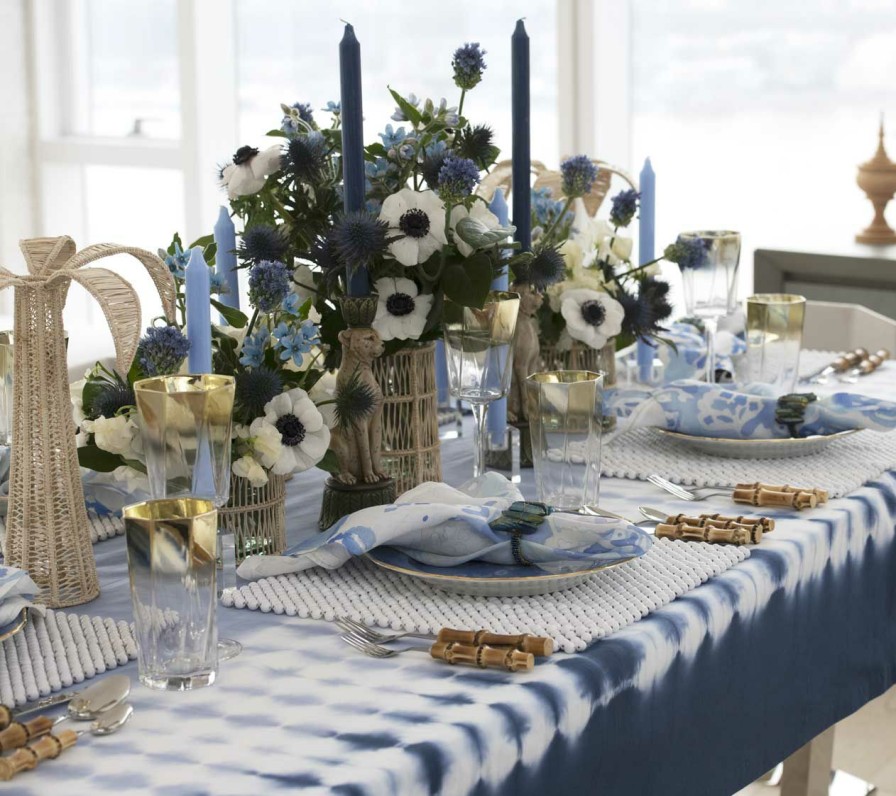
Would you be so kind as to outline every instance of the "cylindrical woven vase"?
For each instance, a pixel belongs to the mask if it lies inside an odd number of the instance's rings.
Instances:
[[[541,349],[542,371],[567,370],[587,370],[600,372],[604,375],[603,386],[605,388],[616,384],[615,338],[611,338],[602,348],[596,349],[574,340],[569,348],[561,350],[554,346],[543,345]]]
[[[382,390],[384,398],[382,463],[385,470],[396,481],[396,495],[401,494],[423,482],[442,480],[435,371],[434,342],[404,349],[395,354],[373,360],[373,373]]]
[[[253,487],[248,479],[232,475],[229,500],[226,506],[219,510],[219,521],[222,528],[234,534],[234,539],[237,563],[241,562],[249,555],[260,554],[279,555],[286,549],[285,515],[285,477],[269,473],[268,483],[260,487]]]

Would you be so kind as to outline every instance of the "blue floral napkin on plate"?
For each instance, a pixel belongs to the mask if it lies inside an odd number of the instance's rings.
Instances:
[[[38,592],[38,588],[28,574],[20,569],[0,565],[0,631],[14,621],[24,608],[31,608],[43,614],[45,610],[43,606],[33,604],[32,599]]]
[[[768,439],[793,437],[790,427],[776,421],[777,399],[767,385],[758,384],[729,387],[682,379],[659,388],[623,388],[607,391],[604,409],[619,417],[621,430],[642,426],[652,426],[691,435],[743,439]],[[851,429],[869,429],[877,431],[890,431],[896,428],[896,403],[848,393],[836,393],[816,399],[806,406],[803,421],[795,426],[796,436],[825,435]]]
[[[509,533],[492,529],[489,525],[515,502],[523,499],[518,489],[500,474],[490,472],[459,489],[441,483],[427,482],[407,492],[394,504],[360,510],[342,519],[324,534],[304,541],[283,556],[251,556],[240,565],[237,573],[246,580],[300,571],[315,566],[333,569],[379,545],[389,545],[422,563],[438,567],[457,566],[475,559],[505,565],[517,565]],[[621,520],[553,512],[533,533],[519,537],[519,553],[536,568],[552,573],[576,572],[614,561],[643,554],[652,542],[652,538],[634,525]]]

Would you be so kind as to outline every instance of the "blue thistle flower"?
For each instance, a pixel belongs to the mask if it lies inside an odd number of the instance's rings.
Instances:
[[[168,375],[176,373],[180,368],[190,349],[190,342],[177,326],[167,325],[147,328],[137,347],[136,358],[144,374],[149,377]]]
[[[364,210],[345,213],[335,222],[330,238],[331,243],[339,259],[345,264],[355,267],[367,267],[385,251],[387,244],[388,224]]]
[[[243,232],[241,243],[238,250],[238,254],[242,259],[255,263],[268,260],[282,260],[286,253],[288,246],[288,241],[280,228],[260,223],[251,226]]]
[[[708,253],[703,241],[698,238],[685,238],[679,235],[675,242],[666,247],[663,255],[665,259],[678,265],[681,270],[702,268],[708,263]]]
[[[452,63],[455,84],[463,90],[469,90],[475,87],[481,80],[486,67],[484,60],[485,51],[481,49],[478,42],[464,44],[454,52]]]
[[[312,108],[309,103],[303,103],[297,102],[289,106],[296,111],[300,120],[312,128],[315,127]],[[302,126],[290,115],[284,115],[281,124],[281,130],[288,135],[296,135],[303,131]]]
[[[598,168],[587,155],[578,155],[566,159],[561,163],[562,189],[564,194],[569,198],[582,197],[589,193],[598,175]]]
[[[262,327],[246,337],[243,343],[240,359],[240,363],[247,367],[259,368],[263,362],[265,348],[270,337],[270,333],[268,328]]]
[[[634,217],[638,209],[638,204],[640,195],[635,189],[628,189],[620,192],[613,197],[611,201],[610,221],[617,227],[627,227]]]
[[[326,158],[328,153],[326,141],[322,133],[315,131],[305,135],[300,135],[290,140],[281,159],[282,170],[292,173],[300,182],[313,183],[319,182],[325,172]]]
[[[289,273],[286,267],[282,262],[275,260],[264,260],[252,266],[249,270],[249,298],[251,303],[261,312],[267,313],[277,309],[290,291],[290,284]]]
[[[478,167],[471,159],[449,156],[445,160],[438,173],[438,194],[445,201],[457,201],[471,194],[480,178]]]
[[[515,273],[516,281],[530,284],[535,290],[542,291],[551,285],[562,280],[565,275],[565,261],[557,246],[545,246],[535,253],[533,257],[523,265],[517,267]]]
[[[498,158],[500,151],[493,143],[493,130],[486,125],[478,125],[474,127],[466,126],[457,137],[456,148],[459,154],[474,161],[480,168],[485,169]]]
[[[637,294],[629,293],[622,285],[618,285],[617,299],[624,309],[622,327],[623,333],[635,337],[644,338],[661,330],[660,323],[671,316],[673,309],[668,297],[670,286],[667,282],[648,277],[640,281]]]
[[[95,420],[99,417],[111,418],[117,415],[122,408],[136,406],[135,395],[132,386],[118,378],[116,381],[103,381],[99,383],[99,389],[94,396],[89,407],[85,406],[85,416],[89,419]]]
[[[235,384],[234,401],[236,405],[238,416],[246,423],[250,423],[253,419],[264,415],[264,407],[275,397],[283,392],[283,381],[281,375],[276,371],[266,367],[255,367],[254,369],[239,371],[235,374]]]

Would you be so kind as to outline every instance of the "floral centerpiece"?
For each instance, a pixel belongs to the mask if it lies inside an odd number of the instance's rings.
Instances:
[[[612,198],[609,220],[589,216],[582,198],[590,192],[599,168],[585,155],[566,159],[561,165],[563,197],[555,198],[547,188],[535,189],[532,196],[533,250],[542,253],[540,261],[543,267],[517,270],[517,279],[545,292],[546,298],[538,312],[542,348],[552,352],[548,359],[563,360],[544,363],[549,367],[565,366],[567,353],[576,349],[596,351],[606,348],[620,349],[637,340],[659,340],[665,328],[661,325],[672,313],[668,283],[657,278],[659,259],[637,266],[631,263],[633,241],[626,231],[638,212],[639,194],[633,189],[623,190]],[[580,362],[574,366],[581,367],[590,363]]]

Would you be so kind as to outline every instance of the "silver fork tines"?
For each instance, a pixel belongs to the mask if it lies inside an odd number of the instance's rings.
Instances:
[[[694,491],[690,491],[656,474],[650,474],[647,479],[649,482],[682,500],[693,502],[706,500],[708,498],[714,496],[731,496],[734,490],[719,488],[706,488]]]
[[[341,616],[335,618],[335,623],[345,632],[360,638],[365,641],[375,643],[387,643],[408,636],[424,637],[416,634],[405,632],[385,633],[378,631],[352,619],[349,617]],[[427,638],[435,639],[435,636]]]

